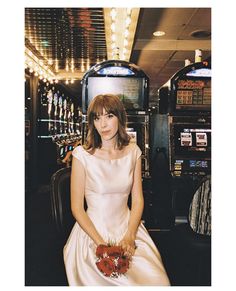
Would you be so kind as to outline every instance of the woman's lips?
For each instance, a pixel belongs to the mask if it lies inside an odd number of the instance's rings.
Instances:
[[[107,131],[102,131],[101,133],[106,135],[107,133],[108,135],[110,131],[109,130]]]

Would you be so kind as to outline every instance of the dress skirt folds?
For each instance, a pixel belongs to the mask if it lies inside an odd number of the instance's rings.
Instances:
[[[105,241],[115,243],[120,241],[126,233],[129,219],[130,211],[127,205],[128,198],[131,190],[135,165],[136,161],[141,156],[141,151],[137,145],[133,145],[130,152],[124,157],[117,159],[107,160],[96,157],[90,154],[80,146],[76,147],[73,152],[73,157],[79,159],[85,169],[86,176],[85,189],[85,196],[88,208],[87,213],[98,231]],[[68,282],[70,286],[153,286],[166,286],[170,285],[167,275],[162,262],[160,254],[148,233],[143,224],[141,223],[138,229],[135,241],[137,247],[133,256],[127,273],[116,278],[105,277],[98,269],[96,265],[96,246],[93,241],[76,222],[64,247],[64,261]]]

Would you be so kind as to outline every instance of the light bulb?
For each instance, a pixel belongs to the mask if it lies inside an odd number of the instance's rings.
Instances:
[[[114,8],[112,8],[110,13],[112,20],[114,20],[117,14],[116,9]]]

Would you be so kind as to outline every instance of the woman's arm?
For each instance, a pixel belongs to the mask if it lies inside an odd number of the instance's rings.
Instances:
[[[95,243],[97,245],[102,244],[106,244],[103,239],[97,231],[94,225],[87,214],[84,209],[84,202],[85,176],[85,170],[82,164],[78,159],[74,158],[73,158],[72,162],[71,183],[71,207],[72,213],[74,217],[81,227],[91,238]]]
[[[135,250],[135,243],[136,233],[141,220],[142,215],[144,206],[144,201],[142,187],[141,165],[141,157],[139,157],[136,163],[134,174],[133,185],[131,191],[132,199],[130,217],[127,231],[124,237],[120,243],[120,244],[127,254],[133,255]]]

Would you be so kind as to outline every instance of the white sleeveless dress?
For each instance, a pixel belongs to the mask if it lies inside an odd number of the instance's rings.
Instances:
[[[76,147],[73,152],[73,157],[78,159],[84,167],[86,175],[85,192],[85,196],[88,208],[87,213],[100,234],[106,242],[119,242],[123,237],[127,229],[130,211],[127,205],[128,197],[131,190],[135,165],[136,161],[141,155],[141,149],[135,144],[127,155],[119,159],[105,160],[94,156],[90,154],[81,146]],[[131,286],[140,285],[144,286],[153,285],[166,286],[170,285],[169,280],[164,269],[160,254],[142,222],[138,228],[137,234],[135,242],[137,246],[129,268],[126,274],[116,278],[110,278],[105,276],[97,269],[95,252],[96,247],[93,241],[81,228],[77,222],[76,222],[64,247],[64,262],[69,285],[74,286]]]

